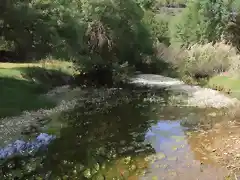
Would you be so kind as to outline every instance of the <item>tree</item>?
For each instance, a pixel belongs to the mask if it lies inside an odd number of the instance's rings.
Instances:
[[[82,70],[91,69],[95,65],[108,67],[110,69],[114,69],[114,67],[125,63],[126,62],[130,65],[134,65],[136,62],[141,61],[141,55],[147,53],[147,54],[152,53],[152,43],[150,34],[142,22],[142,20],[144,13],[143,11],[134,1],[130,0],[119,1],[115,0],[103,0],[99,1],[91,0],[89,1],[84,1],[82,8],[84,18],[86,21],[88,28],[85,35],[85,42],[87,42],[87,46],[83,50],[84,53],[80,54],[82,58],[78,60],[79,66]]]
[[[31,55],[38,59],[50,54],[55,57],[73,59],[81,70],[86,71],[99,67],[107,67],[111,69],[126,62],[131,65],[135,65],[135,61],[141,61],[142,54],[147,53],[152,53],[152,42],[148,30],[142,22],[144,11],[134,0],[125,0],[121,1],[113,0],[102,0],[98,1],[94,0],[31,0],[33,1],[24,0],[22,1],[5,1],[1,5],[2,10],[0,14],[1,24],[1,35],[7,41],[14,42],[16,52],[26,59]]]
[[[201,1],[193,1],[189,2],[186,9],[182,13],[179,17],[176,17],[170,27],[171,37],[171,42],[178,45],[183,46],[188,46],[193,43],[200,43],[215,42],[221,39],[221,36],[226,29],[227,22],[230,16],[229,6],[222,0],[203,0]]]

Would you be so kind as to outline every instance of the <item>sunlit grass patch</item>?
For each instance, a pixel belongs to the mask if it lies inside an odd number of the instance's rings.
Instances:
[[[210,78],[210,79],[208,83],[209,86],[212,87],[216,86],[224,88],[226,90],[230,90],[230,92],[231,96],[235,97],[240,98],[240,79],[224,76],[217,76]]]
[[[54,87],[62,84],[64,80],[71,77],[75,72],[73,68],[73,64],[71,62],[52,60],[43,60],[38,63],[0,63],[0,118],[7,116],[18,115],[24,111],[36,110],[42,108],[50,108],[55,106],[54,102],[46,97],[39,96],[44,93]]]

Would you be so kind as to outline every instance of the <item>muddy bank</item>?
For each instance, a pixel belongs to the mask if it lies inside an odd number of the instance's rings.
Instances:
[[[163,87],[171,91],[175,94],[179,96],[179,101],[181,101],[190,106],[195,106],[203,108],[209,107],[218,108],[226,108],[238,105],[240,104],[238,100],[236,98],[232,98],[225,95],[217,91],[208,88],[204,88],[197,86],[188,85],[181,81],[177,79],[166,77],[160,75],[146,74],[141,74],[136,76],[131,79],[131,83],[134,84],[142,86],[147,86],[152,87],[163,88]]]

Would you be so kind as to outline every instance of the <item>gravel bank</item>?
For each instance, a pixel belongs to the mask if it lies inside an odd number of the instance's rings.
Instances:
[[[181,81],[177,79],[172,78],[159,75],[147,74],[139,74],[141,75],[137,75],[131,79],[131,83],[142,86],[165,88],[171,91],[175,94],[182,95],[184,96],[183,102],[190,106],[196,106],[202,108],[210,107],[215,108],[227,108],[239,104],[239,102],[236,98],[232,98],[225,95],[217,91],[208,88],[204,88],[197,86],[188,85]]]

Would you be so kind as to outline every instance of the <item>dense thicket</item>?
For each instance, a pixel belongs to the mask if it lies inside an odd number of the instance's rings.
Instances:
[[[76,61],[77,67],[84,71],[89,71],[94,68],[105,67],[109,69],[119,68],[123,64],[133,66],[140,61],[144,54],[151,54],[153,43],[150,33],[142,21],[144,14],[143,10],[134,0],[125,0],[121,1],[113,0],[102,0],[98,1],[92,0],[31,0],[33,1],[26,0],[24,1],[1,1],[0,23],[1,32],[0,36],[2,41],[1,48],[14,50],[19,59],[39,59],[47,55],[52,55],[53,57],[69,59]]]
[[[235,17],[238,13],[239,2],[234,0],[191,0],[189,1],[183,0],[97,0],[18,0],[14,1],[2,0],[0,4],[0,55],[11,57],[10,59],[23,60],[41,59],[48,55],[58,58],[70,60],[74,60],[77,68],[85,72],[94,71],[97,69],[105,68],[111,70],[112,74],[116,73],[120,74],[129,67],[142,67],[152,62],[161,64],[162,56],[156,57],[157,52],[161,51],[159,44],[171,45],[185,47],[198,43],[202,44],[210,42],[215,43],[224,38],[232,42],[235,46],[239,47],[239,23],[238,17],[234,19],[234,23],[230,23],[233,19],[233,6]],[[15,54],[11,53],[12,50]]]

